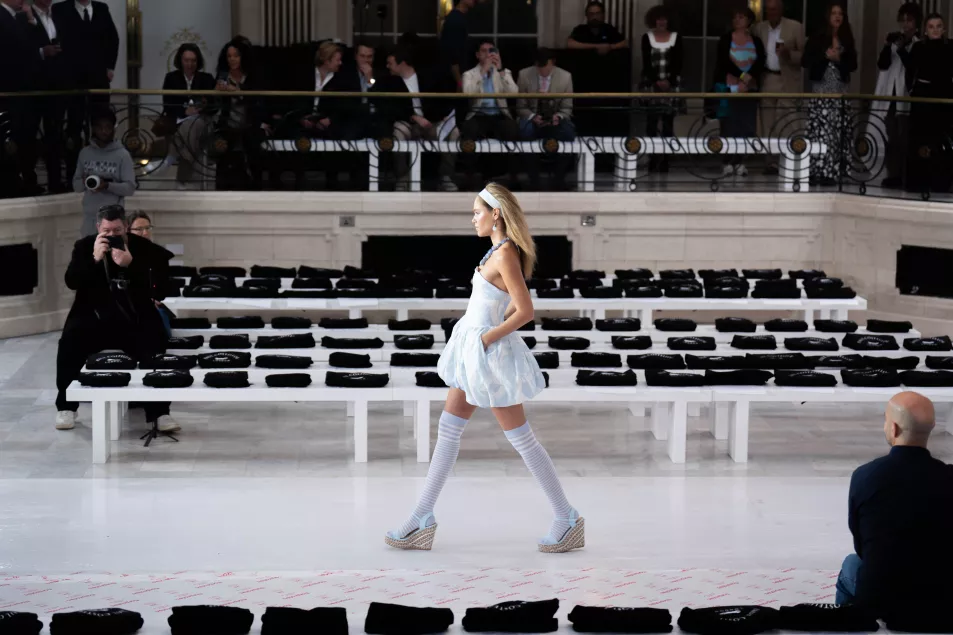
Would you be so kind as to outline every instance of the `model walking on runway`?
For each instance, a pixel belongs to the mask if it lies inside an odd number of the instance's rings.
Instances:
[[[535,247],[522,210],[515,196],[504,187],[491,182],[474,200],[472,223],[478,236],[491,238],[493,244],[476,269],[472,279],[473,289],[466,313],[456,324],[439,360],[438,374],[450,388],[444,410],[440,418],[437,438],[424,490],[410,518],[400,527],[386,535],[385,543],[400,549],[430,550],[438,526],[433,511],[438,496],[457,458],[464,427],[477,407],[490,408],[509,439],[548,498],[555,516],[548,534],[539,541],[539,551],[554,553],[566,552],[584,546],[584,520],[567,500],[548,454],[536,439],[525,416],[522,403],[536,396],[545,386],[545,381],[534,357],[516,331],[534,318],[533,303],[524,279],[532,274],[535,262]]]

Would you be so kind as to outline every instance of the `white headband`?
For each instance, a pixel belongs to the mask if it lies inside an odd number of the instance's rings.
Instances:
[[[487,203],[493,209],[501,209],[501,205],[497,199],[486,189],[484,189],[479,193],[479,197]]]

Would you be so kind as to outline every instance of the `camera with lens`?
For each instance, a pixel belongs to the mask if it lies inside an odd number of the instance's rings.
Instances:
[[[89,190],[96,190],[101,186],[102,182],[102,177],[95,175],[87,176],[84,182],[85,186]]]

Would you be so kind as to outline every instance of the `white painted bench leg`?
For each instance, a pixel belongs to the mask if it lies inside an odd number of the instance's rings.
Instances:
[[[108,423],[107,418],[107,403],[104,401],[92,401],[92,450],[93,456],[91,461],[95,464],[103,464],[107,462],[110,454]]]
[[[355,463],[366,463],[368,459],[368,401],[358,401],[353,403],[354,411],[354,437]]]
[[[711,433],[716,440],[725,440],[728,438],[729,422],[732,412],[732,404],[725,402],[716,402],[714,405],[711,420]]]
[[[414,412],[415,401],[403,401],[403,417],[409,417],[414,416]]]
[[[848,320],[848,309],[835,309],[831,311],[832,319],[837,320]]]
[[[672,413],[672,403],[666,403],[660,402],[655,404],[652,409],[652,431],[653,435],[656,440],[665,441],[668,439],[668,435]]]
[[[829,309],[819,309],[818,311],[819,319],[832,319],[831,314],[831,310]]]
[[[750,403],[747,401],[739,401],[733,404],[733,415],[731,419],[729,433],[729,454],[734,461],[740,463],[746,463],[748,459],[749,427],[749,421]]]
[[[696,418],[701,416],[701,404],[697,402],[692,402],[687,404],[687,416]]]
[[[671,422],[669,431],[668,446],[668,454],[673,463],[682,464],[686,462],[687,428],[687,403],[683,401],[678,401],[671,405]]]
[[[635,403],[629,403],[629,411],[633,417],[645,417],[646,413],[646,409],[644,405]]]
[[[354,402],[346,402],[346,415],[349,419],[355,417],[355,406]]]
[[[109,432],[109,437],[111,441],[118,441],[121,433],[122,417],[122,411],[120,402],[113,401],[111,402],[107,402],[107,417]]]
[[[409,309],[398,309],[396,313],[396,319],[401,321],[408,320]]]
[[[653,313],[652,309],[640,309],[639,312],[640,321],[643,328],[648,328],[653,326]]]
[[[813,309],[807,309],[803,311],[803,317],[804,321],[808,323],[809,327],[813,327],[814,317],[814,313]]]
[[[354,308],[348,310],[349,319],[358,319],[362,317],[362,310],[360,309],[352,309]]]
[[[414,424],[417,443],[417,462],[426,463],[430,461],[430,401],[417,401],[415,409],[415,420]]]

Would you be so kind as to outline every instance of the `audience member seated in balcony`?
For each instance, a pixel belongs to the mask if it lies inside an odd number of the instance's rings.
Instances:
[[[802,66],[807,69],[812,93],[842,94],[848,92],[851,73],[857,70],[857,53],[850,23],[844,6],[835,1],[828,4],[825,21],[819,32],[808,40],[802,60]],[[851,140],[849,101],[841,99],[812,99],[809,106],[808,136],[813,142],[827,143],[827,153],[813,156],[811,163],[811,181],[823,185],[833,185],[840,176],[847,176],[850,168]]]
[[[228,145],[224,148],[217,148],[216,188],[222,190],[261,189],[263,160],[261,144],[265,137],[271,133],[271,127],[265,116],[265,109],[261,97],[242,97],[242,91],[260,91],[266,88],[263,74],[254,63],[251,46],[245,37],[239,36],[225,45],[219,57],[216,80],[216,90],[231,95],[223,99],[217,129],[222,141]]]
[[[196,165],[200,165],[204,152],[208,119],[202,116],[208,107],[208,98],[189,95],[163,95],[163,112],[153,128],[155,134],[166,137],[169,152],[168,163],[178,162],[176,182],[179,187],[184,187],[192,180]],[[163,91],[210,91],[215,89],[215,80],[211,74],[203,72],[205,61],[200,49],[194,43],[184,43],[179,47],[173,62],[175,69],[166,75],[162,87]]]
[[[450,100],[414,98],[377,98],[373,104],[380,118],[392,127],[394,139],[406,140],[456,141],[459,137],[459,131],[454,127],[452,105]],[[436,72],[417,72],[410,47],[400,44],[394,54],[396,75],[384,78],[374,86],[372,92],[398,93],[445,92],[447,86],[445,81],[440,81],[447,76]],[[440,174],[440,186],[443,191],[457,191],[456,187],[451,178],[454,169],[455,153],[445,153],[441,155]],[[406,153],[401,152],[393,154],[399,189],[406,190],[409,177],[409,167]]]
[[[646,13],[645,24],[648,31],[642,37],[641,46],[643,63],[640,91],[656,93],[670,93],[679,92],[683,62],[683,45],[678,33],[669,30],[669,12],[663,5],[657,5]],[[653,99],[647,103],[646,128],[645,133],[647,137],[674,137],[674,117],[683,106],[683,101],[673,98],[668,99]],[[660,157],[653,156],[649,161],[649,171],[668,172],[668,158],[664,154]]]
[[[561,142],[573,142],[576,137],[575,127],[572,121],[573,103],[571,98],[538,99],[533,98],[519,98],[517,102],[521,140],[554,139]],[[555,54],[551,49],[540,48],[537,52],[535,65],[522,69],[519,74],[518,85],[520,93],[573,93],[572,75],[555,65]],[[565,185],[565,176],[572,155],[562,154],[556,156],[555,183]],[[534,190],[538,185],[538,157],[533,157],[530,169]]]
[[[153,301],[163,299],[171,252],[137,235],[127,233],[125,209],[118,205],[110,205],[99,210],[96,222],[97,233],[76,241],[65,276],[66,286],[77,293],[59,341],[56,361],[57,411],[55,427],[60,430],[70,430],[75,426],[78,403],[66,401],[66,390],[78,376],[89,356],[104,350],[119,349],[138,361],[151,359],[155,354],[164,352],[167,339],[160,316]],[[157,422],[160,431],[171,432],[181,428],[169,415],[169,403],[151,402],[144,404],[147,423]]]
[[[762,41],[750,32],[755,16],[748,7],[735,10],[732,20],[732,30],[721,37],[718,46],[715,70],[715,84],[732,93],[758,92],[766,57]],[[758,102],[754,99],[729,99],[728,104],[728,114],[721,119],[721,136],[728,138],[751,138],[757,136],[757,120]],[[747,176],[747,170],[743,163],[743,154],[726,154],[723,176]]]
[[[357,138],[358,132],[355,128],[358,119],[354,110],[357,106],[350,99],[318,96],[305,98],[302,109],[304,113],[299,120],[300,125],[308,135],[318,138],[337,139],[346,139]],[[341,72],[343,60],[343,52],[340,46],[328,40],[320,45],[314,59],[314,72],[307,78],[308,90],[319,92],[362,92],[359,73]]]
[[[591,0],[586,6],[585,12],[586,22],[575,27],[568,38],[567,49],[594,50],[601,55],[605,55],[610,51],[629,47],[625,36],[612,25],[606,22],[605,4],[597,0]]]
[[[870,609],[874,617],[885,618],[890,629],[895,630],[890,618],[921,617],[932,609],[947,613],[953,585],[949,572],[953,566],[953,544],[943,538],[953,533],[953,467],[933,458],[927,448],[929,437],[935,426],[935,410],[929,399],[915,392],[902,392],[892,397],[886,408],[884,429],[890,453],[860,467],[853,473],[850,484],[848,525],[853,538],[855,553],[846,557],[836,584],[836,604],[855,603]]]
[[[368,93],[377,82],[374,72],[375,49],[365,42],[357,42],[354,47],[354,60],[355,66],[341,69],[345,72],[356,74],[360,92]],[[386,127],[381,125],[379,118],[375,117],[375,106],[368,97],[362,97],[357,112],[355,126],[358,137],[377,138],[390,132]]]

